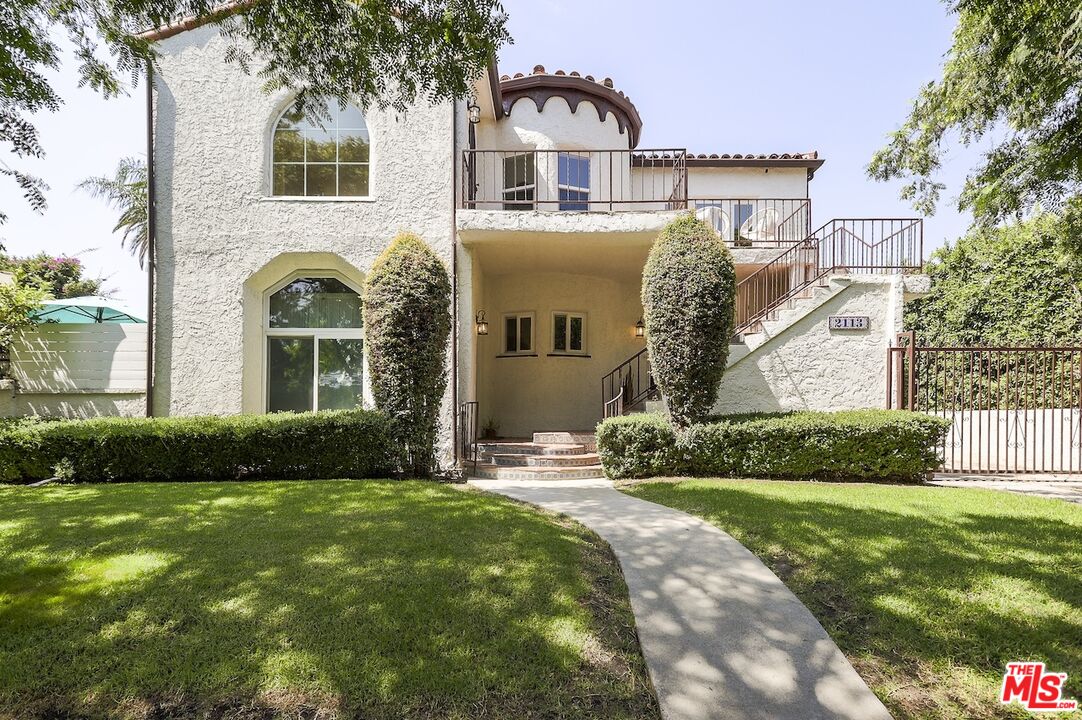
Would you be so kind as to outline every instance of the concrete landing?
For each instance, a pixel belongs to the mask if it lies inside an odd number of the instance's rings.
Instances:
[[[666,720],[746,719],[750,720],[887,719],[891,717],[809,611],[760,560],[729,535],[690,515],[620,493],[606,480],[521,481],[471,480],[473,486],[571,516],[599,534],[611,545],[620,562],[627,583],[644,656]]]
[[[1082,504],[1082,480],[1056,480],[1048,481],[1036,479],[1004,479],[1000,477],[979,477],[969,476],[965,480],[943,475],[938,477],[928,483],[936,486],[971,488],[999,491],[1059,500]]]

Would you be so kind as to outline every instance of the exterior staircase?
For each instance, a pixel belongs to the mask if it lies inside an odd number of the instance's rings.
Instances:
[[[850,218],[831,220],[800,241],[779,249],[778,255],[739,282],[736,289],[735,324],[728,362],[730,367],[848,287],[851,276],[919,272],[923,256],[923,224],[919,218]],[[658,394],[645,347],[602,378],[603,416],[607,418],[647,409],[656,404]]]
[[[478,462],[475,468],[467,467],[471,476],[484,479],[525,480],[591,479],[604,477],[596,447],[595,435],[591,432],[538,432],[530,439],[482,440],[477,443]]]

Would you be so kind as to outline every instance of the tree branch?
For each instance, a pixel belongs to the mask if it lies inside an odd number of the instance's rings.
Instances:
[[[247,10],[264,0],[233,0],[219,6],[210,12],[202,15],[190,16],[164,26],[140,33],[137,37],[148,42],[154,42],[166,39],[193,29],[222,20]]]

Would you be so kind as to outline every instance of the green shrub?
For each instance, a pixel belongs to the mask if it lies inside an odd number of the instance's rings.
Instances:
[[[938,448],[949,426],[949,420],[906,411],[862,410],[832,413],[800,412],[790,414],[728,417],[715,422],[691,426],[682,436],[673,435],[669,449],[656,444],[665,440],[660,430],[639,428],[640,435],[648,432],[652,442],[622,440],[626,430],[605,427],[614,420],[606,420],[598,427],[598,446],[607,473],[614,478],[688,474],[699,476],[780,478],[794,479],[919,481],[939,464]],[[604,442],[602,438],[621,438],[621,442]]]
[[[189,481],[274,478],[293,479],[385,477],[394,470],[394,454],[389,421],[382,413],[355,410],[317,413],[173,418],[104,418],[23,425],[0,437],[0,476],[6,480],[47,478],[55,474],[75,482],[155,481]],[[31,456],[13,461],[12,448],[27,448]]]
[[[41,430],[45,424],[34,418],[14,418],[12,419],[0,419],[0,482],[12,482],[27,478],[36,478],[49,477],[51,466],[41,452]]]
[[[437,255],[417,236],[402,232],[375,262],[366,283],[364,299],[364,315],[371,382],[375,404],[390,416],[403,456],[403,471],[414,477],[429,477],[434,469],[440,407],[447,384],[446,351],[451,329],[450,306],[451,287],[447,269]]]
[[[730,253],[710,226],[690,214],[675,220],[665,227],[654,244],[644,269],[641,292],[649,355],[653,373],[674,423],[681,428],[702,420],[713,408],[727,360],[730,340],[734,329],[735,273]]]
[[[664,417],[655,414],[641,413],[607,419],[598,425],[596,437],[598,449],[606,475],[611,478],[638,478],[678,474],[682,464],[676,434],[672,426]]]
[[[862,410],[831,413],[801,412],[778,416],[733,418],[691,428],[682,440],[692,474],[743,477],[809,478],[840,480],[879,480],[918,481],[939,464],[938,447],[949,425],[944,419],[917,413],[881,410]]]

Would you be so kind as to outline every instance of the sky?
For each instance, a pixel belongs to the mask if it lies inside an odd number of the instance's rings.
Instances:
[[[866,178],[865,168],[872,155],[904,119],[921,85],[938,78],[955,23],[940,0],[759,0],[750,3],[727,0],[504,0],[514,44],[500,52],[500,73],[530,72],[535,65],[609,78],[632,99],[645,123],[639,147],[685,147],[692,153],[818,152],[826,161],[811,184],[813,223],[819,225],[834,217],[903,217],[915,214],[898,196],[901,183],[876,183]],[[78,256],[119,302],[144,315],[146,306],[145,274],[112,232],[117,213],[74,187],[88,176],[110,174],[121,156],[145,156],[145,95],[141,86],[125,97],[106,100],[78,85],[75,67],[69,62],[49,77],[66,102],[60,111],[34,117],[47,155],[39,160],[7,158],[11,164],[39,175],[50,184],[49,207],[42,216],[30,211],[13,182],[0,177],[0,205],[10,218],[0,229],[0,241],[12,255],[47,253]],[[948,185],[939,211],[925,223],[925,253],[964,232],[972,218],[954,211],[955,201],[967,171],[976,161],[982,148],[968,148],[949,155],[940,180]]]

